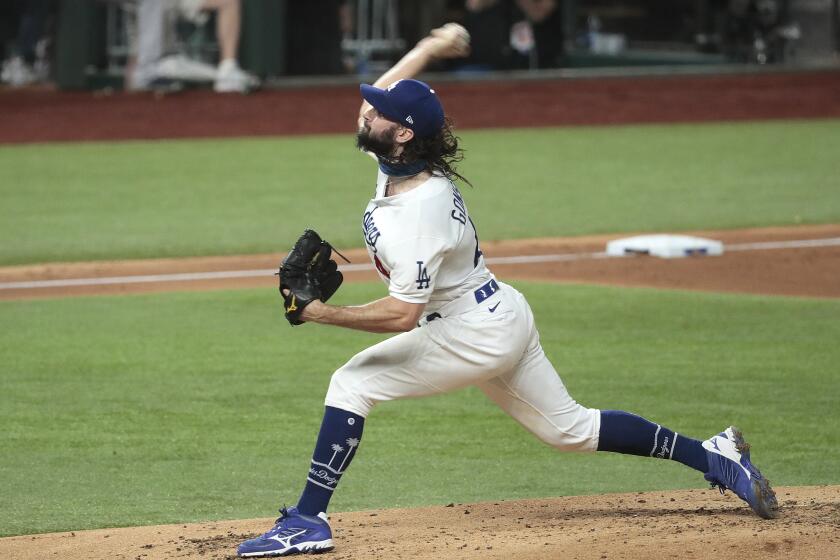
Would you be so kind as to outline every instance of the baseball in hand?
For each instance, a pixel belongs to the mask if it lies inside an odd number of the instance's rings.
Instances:
[[[432,55],[438,58],[454,58],[468,56],[470,49],[470,36],[467,30],[459,24],[455,23],[448,23],[443,26],[432,30],[430,34],[423,42],[429,49]]]

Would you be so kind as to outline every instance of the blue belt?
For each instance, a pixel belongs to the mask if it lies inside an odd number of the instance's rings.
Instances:
[[[492,279],[474,291],[473,294],[477,304],[481,303],[493,295],[499,290],[499,286],[495,279]],[[435,312],[426,316],[426,323],[431,322],[443,316],[439,313]],[[421,326],[419,322],[417,326]]]
[[[474,296],[478,305],[493,295],[497,291],[500,289],[495,279],[492,279],[474,291]]]

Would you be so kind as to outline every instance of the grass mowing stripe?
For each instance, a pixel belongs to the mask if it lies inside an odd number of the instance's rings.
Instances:
[[[351,134],[290,138],[123,142],[0,147],[0,266],[35,262],[268,252],[312,226],[338,246],[360,246],[361,215],[375,177],[372,161],[353,150]],[[832,148],[840,130],[839,120],[465,131],[461,135],[467,156],[460,169],[477,187],[462,189],[483,240],[607,232],[681,230],[834,222],[840,219],[840,191],[835,187],[840,165]]]
[[[100,527],[263,516],[298,499],[320,420],[329,374],[353,354],[382,337],[319,326],[288,327],[274,292],[247,290],[0,303],[0,423],[1,535]],[[745,429],[760,467],[777,485],[837,483],[840,439],[836,431],[840,393],[834,373],[840,360],[840,301],[724,295],[685,292],[518,283],[534,307],[545,348],[574,396],[589,407],[629,409],[693,437],[706,437],[733,422]],[[470,389],[443,396],[380,405],[371,416],[357,460],[344,478],[333,504],[336,511],[439,503],[705,486],[700,476],[674,463],[607,454],[560,454],[536,441],[475,390]],[[381,295],[381,285],[348,285],[335,297],[346,304]]]

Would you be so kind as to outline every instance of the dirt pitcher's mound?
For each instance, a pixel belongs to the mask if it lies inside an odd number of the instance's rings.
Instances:
[[[792,558],[803,560],[840,558],[840,486],[782,487],[776,490],[782,509],[779,519],[769,521],[758,518],[738,499],[730,494],[721,497],[716,490],[693,490],[555,498],[333,514],[331,518],[337,549],[320,557],[325,560],[454,559],[645,559],[680,558],[749,559]],[[273,520],[267,519],[72,532],[0,539],[0,557],[18,560],[56,558],[65,560],[124,559],[150,560],[175,558],[232,559],[238,543],[269,528]]]

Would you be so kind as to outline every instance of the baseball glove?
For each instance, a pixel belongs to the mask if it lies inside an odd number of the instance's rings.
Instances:
[[[284,300],[285,316],[292,326],[304,323],[300,318],[304,308],[316,299],[326,302],[339,288],[343,280],[343,274],[337,270],[337,263],[330,258],[333,250],[332,246],[321,238],[315,231],[307,229],[299,238],[279,267],[279,290]]]

